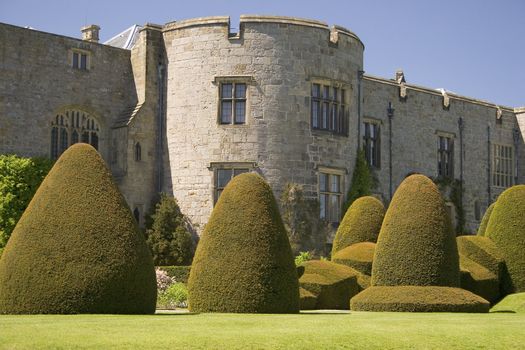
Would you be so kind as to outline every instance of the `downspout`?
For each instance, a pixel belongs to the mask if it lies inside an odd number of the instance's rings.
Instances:
[[[358,82],[358,105],[357,103],[358,110],[357,131],[357,150],[359,151],[361,147],[361,107],[361,100],[362,80],[364,72],[363,70],[358,70],[357,74]]]
[[[460,179],[459,192],[460,190],[459,197],[459,205],[463,212],[462,211],[463,221],[463,225],[465,225],[465,217],[464,219],[465,214],[463,210],[463,187],[464,183],[463,164],[463,157],[464,151],[463,147],[464,147],[463,143],[464,125],[463,119],[461,116],[458,120],[459,135],[460,149]]]
[[[158,78],[158,97],[157,120],[157,131],[158,129],[156,144],[156,150],[157,184],[157,189],[156,189],[158,193],[162,192],[163,186],[163,164],[162,159],[164,131],[164,98],[165,76],[165,67],[160,61],[157,68]]]
[[[490,138],[491,140],[491,134],[490,125],[488,125],[487,128],[487,156],[488,154],[487,163],[487,183],[488,205],[490,205],[492,201],[491,190],[491,143]]]
[[[393,103],[389,102],[387,110],[387,112],[389,123],[389,197],[391,202],[393,195],[393,172],[392,151],[392,120],[394,115],[394,111],[396,111],[392,108],[392,104]]]
[[[519,182],[519,156],[520,158],[519,147],[520,133],[519,129],[515,128],[513,130],[514,147],[515,149],[514,153],[515,155],[515,165],[514,163],[515,169],[515,173],[514,184],[518,184]]]

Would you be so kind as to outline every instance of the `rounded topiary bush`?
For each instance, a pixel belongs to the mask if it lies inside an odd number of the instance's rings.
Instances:
[[[482,236],[484,236],[486,231],[487,226],[493,209],[496,202],[494,202],[488,207],[482,219],[479,227],[477,233],[477,235]]]
[[[471,292],[459,288],[460,280],[459,260],[455,237],[445,208],[445,204],[437,187],[431,180],[422,175],[411,175],[402,182],[395,194],[386,213],[377,242],[372,270],[372,285],[351,299],[351,310],[376,311],[459,312],[488,312],[489,302]]]
[[[360,242],[362,243],[357,243],[342,249],[332,256],[332,261],[336,263],[342,264],[353,268],[366,275],[371,275],[371,272],[375,249],[376,244],[371,242]]]
[[[460,255],[461,287],[478,295],[491,302],[494,302],[499,299],[500,294],[498,277],[487,269],[464,255]]]
[[[347,211],[337,230],[333,243],[332,256],[338,251],[356,243],[365,242],[376,242],[383,219],[385,213],[385,209],[382,203],[377,198],[370,196],[361,197],[354,201]]]
[[[486,229],[485,236],[491,239],[501,251],[504,257],[508,273],[503,276],[503,282],[506,293],[525,292],[525,189],[525,185],[516,185],[504,191],[499,197],[494,207]]]
[[[222,193],[203,232],[194,257],[189,279],[189,307],[191,311],[204,312],[286,313],[294,313],[299,311],[299,291],[297,273],[289,242],[271,188],[260,176],[254,173],[239,175],[232,179]]]
[[[124,313],[129,314],[154,313],[156,300],[156,279],[151,255],[127,205],[104,162],[95,149],[87,144],[76,144],[63,153],[41,185],[17,225],[0,260],[0,313],[24,314],[49,313]]]
[[[465,235],[463,236],[458,236],[456,240],[460,256],[466,257],[487,269],[495,275],[501,281],[502,277],[506,270],[504,258],[500,250],[491,239],[477,235]]]
[[[460,279],[458,254],[455,237],[446,210],[444,201],[436,185],[426,176],[417,174],[407,177],[398,187],[386,213],[376,246],[374,262],[372,269],[372,285],[394,286],[399,285],[426,286],[459,286]]]

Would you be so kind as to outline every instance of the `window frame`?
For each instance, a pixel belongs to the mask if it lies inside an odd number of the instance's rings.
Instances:
[[[344,199],[345,177],[346,171],[342,169],[331,168],[327,167],[319,167],[317,174],[318,185],[319,217],[333,225],[337,225],[341,222],[342,216],[342,208]],[[334,191],[332,187],[333,184],[332,179],[335,177],[338,181],[338,190]],[[335,214],[333,213],[332,200],[333,196],[337,198],[337,206],[335,210]],[[321,178],[326,175],[327,180],[325,189],[323,188]],[[323,196],[326,196],[326,202],[323,207]]]
[[[491,186],[498,188],[507,188],[513,186],[515,181],[515,175],[516,171],[515,166],[515,157],[514,146],[505,144],[496,143],[492,143],[491,152]],[[510,153],[510,157],[504,153]],[[504,163],[500,166],[496,163]],[[503,170],[498,172],[498,168]],[[497,154],[499,150],[499,156]]]
[[[81,110],[72,108],[60,111],[56,113],[50,124],[50,155],[51,159],[58,159],[62,153],[75,143],[87,143],[93,146],[96,150],[100,150],[101,130],[101,126],[97,119],[89,113]],[[76,138],[73,136],[76,132]]]
[[[73,69],[80,71],[89,71],[91,68],[91,52],[86,50],[78,49],[75,48],[70,50],[70,67]],[[83,59],[84,57],[84,61],[83,63]]]
[[[349,94],[350,88],[344,83],[331,80],[313,78],[310,83],[310,124],[311,130],[329,132],[335,135],[348,136],[349,114]]]
[[[363,148],[365,152],[365,157],[369,166],[376,169],[381,169],[381,120],[378,120],[370,118],[363,118]],[[371,137],[369,132],[367,133],[371,126],[375,127],[374,137]],[[371,160],[370,155],[371,150],[374,156]],[[367,125],[369,126],[367,129]]]
[[[443,132],[436,132],[437,140],[437,177],[440,178],[454,179],[454,164],[455,158],[454,154],[455,150],[455,134],[451,133]],[[446,147],[442,149],[442,140],[446,140]],[[450,166],[447,168],[447,164]]]
[[[255,84],[255,79],[251,76],[216,76],[213,82],[213,84],[217,86],[217,124],[223,126],[233,126],[237,127],[249,124],[250,109],[249,104],[251,91],[250,86]],[[231,102],[231,107],[230,122],[223,122],[222,116],[223,110],[223,102]],[[244,121],[238,121],[237,119],[237,103],[244,103]],[[231,97],[223,98],[223,85],[231,83],[232,87]],[[236,97],[236,85],[245,85],[244,97]]]
[[[222,192],[229,182],[236,176],[242,174],[240,173],[235,174],[236,171],[247,170],[241,173],[246,173],[253,172],[256,168],[256,162],[212,162],[210,165],[209,170],[213,171],[213,189],[212,193],[213,205],[214,207]],[[226,170],[231,170],[232,174],[226,183],[222,186],[219,182],[219,172]]]

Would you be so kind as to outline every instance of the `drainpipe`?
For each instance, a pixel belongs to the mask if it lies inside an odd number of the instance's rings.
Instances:
[[[364,74],[364,70],[358,70],[357,72],[358,84],[358,106],[357,104],[358,110],[357,133],[357,150],[359,151],[361,147],[360,148],[361,142],[361,93],[362,79]]]
[[[515,150],[514,155],[515,153],[515,175],[514,184],[518,184],[519,182],[519,158],[520,154],[519,151],[520,131],[516,128],[514,128],[513,131],[514,148]]]
[[[157,149],[156,155],[157,179],[157,193],[162,192],[163,182],[163,165],[162,158],[163,148],[164,126],[164,98],[165,76],[165,66],[160,62],[157,68],[158,78],[158,97],[157,120],[157,129],[158,131],[156,143]]]
[[[392,104],[390,101],[388,104],[387,112],[389,123],[389,193],[390,201],[392,200],[393,192],[393,176],[392,155],[392,121],[394,114],[395,109],[393,107],[392,109]]]
[[[459,188],[460,192],[459,201],[460,208],[463,208],[463,188],[464,182],[463,184],[464,179],[463,172],[463,156],[464,152],[463,147],[464,122],[462,117],[461,116],[458,120],[459,135],[460,149],[460,184]],[[463,210],[463,226],[465,223],[465,214]]]
[[[490,125],[487,125],[487,156],[488,154],[487,163],[487,187],[488,201],[488,205],[492,204],[491,187],[491,138],[491,134]]]

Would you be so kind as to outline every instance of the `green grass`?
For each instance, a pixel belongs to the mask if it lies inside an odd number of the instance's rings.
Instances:
[[[525,315],[502,313],[489,314],[411,313],[377,313],[354,312],[350,313],[306,313],[291,315],[217,314],[160,314],[148,316],[106,315],[60,315],[0,316],[0,349],[71,349],[94,348],[128,349],[165,348],[178,349],[371,349],[512,349],[523,348],[525,337],[523,330]]]

